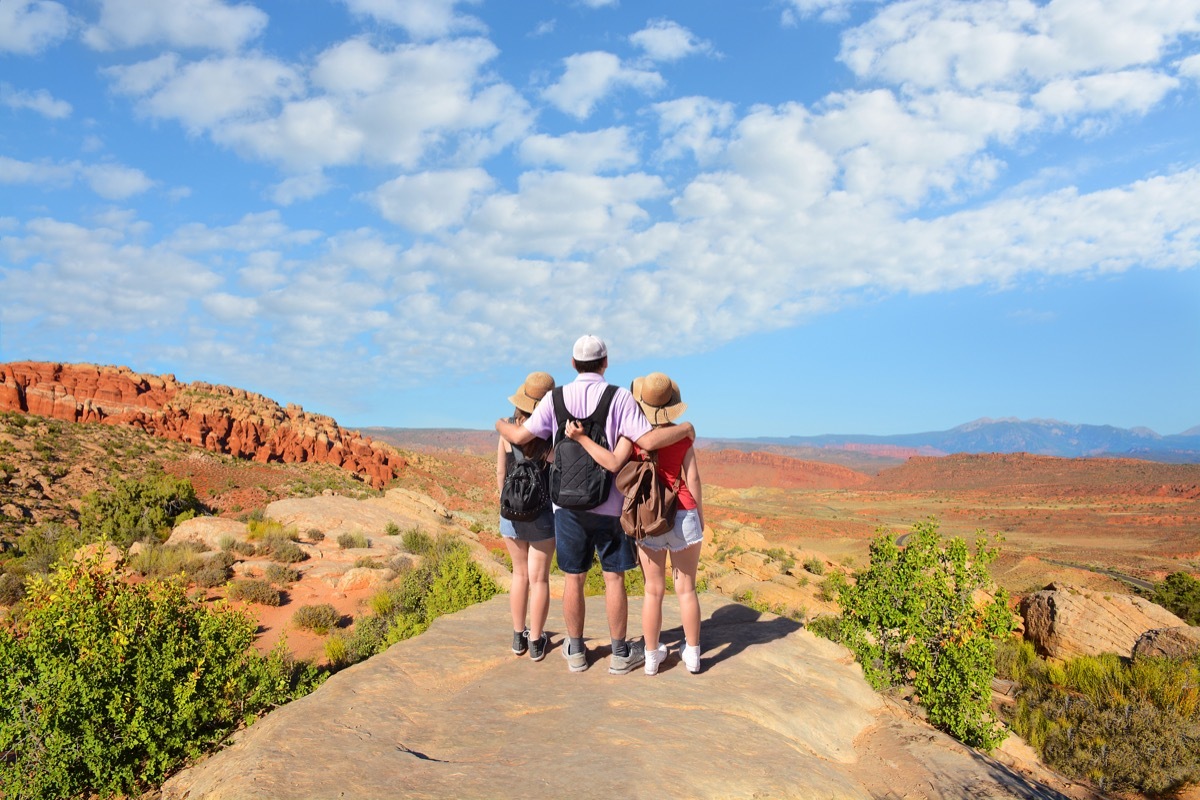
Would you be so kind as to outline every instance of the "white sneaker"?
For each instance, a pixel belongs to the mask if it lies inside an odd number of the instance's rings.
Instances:
[[[646,650],[645,655],[645,674],[652,676],[657,674],[660,665],[666,660],[668,653],[667,645],[661,642],[655,650]]]
[[[699,645],[693,646],[684,644],[686,645],[682,648],[681,654],[682,660],[689,672],[697,674],[700,670],[700,649]]]

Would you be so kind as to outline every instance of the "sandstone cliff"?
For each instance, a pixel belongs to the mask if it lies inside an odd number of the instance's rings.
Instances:
[[[678,627],[663,633],[673,652],[658,676],[608,674],[608,640],[589,641],[591,668],[570,674],[561,659],[561,603],[551,603],[552,647],[542,663],[513,657],[508,650],[509,599],[503,596],[437,620],[427,632],[336,675],[313,694],[273,712],[241,733],[231,746],[173,777],[162,789],[165,800],[360,798],[826,798],[1061,798],[1045,772],[1026,774],[1007,764],[1007,753],[988,759],[902,713],[871,690],[844,648],[814,637],[793,622],[705,594],[702,672],[691,675],[677,659]],[[588,598],[587,630],[603,630],[604,598]],[[678,605],[669,597],[664,610],[668,625],[678,618]],[[630,598],[630,622],[640,619],[640,599]]]
[[[32,362],[0,363],[0,411],[19,411],[68,421],[129,426],[163,438],[180,441],[211,451],[261,461],[332,463],[364,477],[374,488],[382,488],[404,467],[404,459],[390,446],[373,442],[354,431],[343,430],[329,417],[306,413],[301,407],[290,404],[284,407],[261,395],[222,385],[177,382],[174,375],[142,375],[124,367]]]

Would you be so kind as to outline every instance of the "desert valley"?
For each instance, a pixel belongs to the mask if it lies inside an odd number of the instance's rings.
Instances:
[[[509,575],[497,529],[494,433],[488,431],[344,430],[333,420],[230,387],[179,383],[171,376],[146,376],[113,366],[0,363],[0,544],[8,553],[0,579],[6,588],[26,578],[16,564],[38,531],[77,529],[84,498],[121,481],[162,474],[189,481],[204,512],[176,526],[165,542],[214,554],[254,540],[255,526],[272,522],[294,533],[300,553],[271,604],[231,598],[256,621],[255,647],[265,654],[282,640],[297,658],[329,666],[329,636],[351,635],[358,620],[372,612],[372,598],[416,560],[410,532],[460,538],[483,572],[504,587]],[[829,450],[827,459],[796,458],[784,446],[758,452],[704,440],[702,430],[697,453],[704,481],[707,524],[700,574],[715,607],[740,607],[802,625],[840,611],[826,581],[868,565],[871,541],[884,531],[903,537],[916,523],[935,518],[944,537],[990,536],[1000,549],[990,576],[1012,596],[1012,607],[1052,583],[1107,597],[1152,589],[1174,572],[1200,576],[1200,465],[1121,458],[1064,458],[1015,453],[962,453],[933,457],[877,448]],[[229,564],[229,579],[263,579],[277,559],[250,546]],[[1090,797],[1094,787],[1056,778],[1027,754],[1023,771],[1070,797]],[[337,612],[333,633],[294,624],[297,609],[328,604]],[[229,584],[221,581],[193,589],[205,602],[227,597]],[[7,588],[6,606],[20,600],[20,589]],[[923,796],[961,796],[927,789]]]

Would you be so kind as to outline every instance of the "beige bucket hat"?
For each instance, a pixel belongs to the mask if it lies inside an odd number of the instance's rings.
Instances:
[[[659,425],[674,421],[683,414],[688,405],[682,401],[678,384],[660,371],[637,378],[633,381],[631,392],[652,425]]]
[[[555,388],[555,382],[552,376],[547,373],[538,371],[530,373],[521,386],[517,389],[516,393],[508,398],[510,403],[515,407],[526,413],[531,414],[539,401]]]

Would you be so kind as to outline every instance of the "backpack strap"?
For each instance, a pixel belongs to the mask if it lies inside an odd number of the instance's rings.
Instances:
[[[599,402],[596,407],[586,420],[589,422],[595,422],[606,423],[613,398],[617,390],[617,386],[610,384],[606,386]]]
[[[567,422],[575,419],[566,409],[563,393],[565,387],[559,386],[552,390],[552,398],[554,406],[557,429],[554,436],[554,444],[562,439],[565,433],[565,429]]]
[[[579,421],[585,423],[599,422],[606,423],[610,408],[618,387],[612,384],[608,384],[602,394],[601,398],[593,412],[584,419],[577,418],[567,410],[563,394],[564,387],[560,386],[555,388],[552,393],[557,425],[554,441],[556,444],[564,435],[567,422],[572,421]]]

